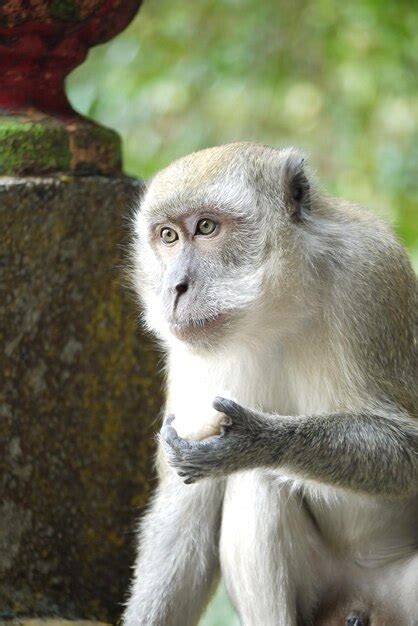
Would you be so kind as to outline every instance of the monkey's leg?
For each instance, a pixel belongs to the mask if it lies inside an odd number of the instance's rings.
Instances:
[[[388,614],[397,616],[396,620],[391,622],[388,618],[387,623],[402,626],[418,626],[418,551],[416,546],[409,558],[401,559],[383,568],[381,572],[376,573],[376,581],[374,585],[376,592],[376,605],[386,607]],[[376,624],[381,624],[377,620]],[[387,624],[382,621],[382,624]]]
[[[273,478],[258,470],[236,474],[229,478],[225,495],[221,531],[221,567],[228,591],[244,626],[295,626],[309,616],[317,597],[320,593],[318,587],[324,579],[326,568],[324,561],[325,550],[321,545],[310,518],[299,496],[291,492],[291,488],[286,485],[279,486]]]
[[[204,481],[196,485],[184,485],[177,476],[171,473],[161,482],[153,502],[141,525],[139,541],[140,545],[130,597],[123,619],[124,626],[191,626],[196,624],[209,596],[219,565],[218,550],[220,517],[224,486],[222,481]]]
[[[313,621],[313,626],[418,626],[418,555],[408,558],[396,560],[392,563],[371,569],[357,567],[351,570],[347,567],[348,574],[346,578],[342,577],[340,583],[336,588],[325,591],[317,608]]]

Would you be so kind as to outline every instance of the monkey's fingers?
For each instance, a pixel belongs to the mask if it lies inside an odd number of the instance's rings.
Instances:
[[[168,414],[164,419],[162,427],[163,426],[170,426],[175,419],[175,415],[173,414]]]
[[[175,417],[174,415],[170,415],[165,418],[160,433],[163,439],[170,447],[177,448],[182,447],[180,443],[184,441],[180,438],[175,428],[170,424],[174,421]]]
[[[223,413],[232,418],[236,418],[240,416],[243,412],[243,408],[237,403],[232,400],[221,397],[216,397],[212,405],[215,410],[219,412]]]
[[[164,443],[172,452],[173,450],[179,459],[183,459],[187,453],[191,452],[202,445],[200,442],[195,442],[186,440],[179,436],[175,428],[169,425],[163,424],[160,435]]]
[[[200,480],[204,477],[202,474],[198,473],[190,474],[186,472],[178,472],[178,475],[182,478],[184,483],[187,484],[191,484]]]

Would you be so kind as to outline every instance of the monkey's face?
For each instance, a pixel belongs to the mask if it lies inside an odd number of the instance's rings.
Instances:
[[[168,332],[183,341],[194,344],[213,345],[233,331],[235,325],[249,306],[256,303],[261,288],[261,276],[257,266],[250,262],[251,255],[250,250],[257,233],[247,224],[230,213],[209,204],[180,212],[171,212],[165,216],[159,215],[157,219],[147,224],[148,242],[157,262],[154,266],[154,272],[151,278],[153,287],[147,298],[147,320],[154,329],[165,337]],[[251,236],[252,242],[247,241]]]
[[[283,198],[277,190],[281,166],[276,162],[277,179],[269,186],[268,176],[273,175],[271,159],[279,160],[277,151],[247,144],[235,145],[203,151],[175,163],[155,177],[146,193],[141,207],[135,218],[135,255],[137,271],[137,286],[146,304],[146,320],[150,328],[166,340],[172,337],[196,346],[213,347],[234,334],[239,325],[241,338],[246,326],[250,333],[257,330],[257,324],[264,323],[275,305],[271,284],[284,274],[286,251],[289,247],[289,230],[292,226],[291,217],[283,208]],[[262,189],[256,186],[261,173],[265,178]],[[286,281],[282,280],[278,293],[284,289]],[[251,152],[255,149],[256,163]]]

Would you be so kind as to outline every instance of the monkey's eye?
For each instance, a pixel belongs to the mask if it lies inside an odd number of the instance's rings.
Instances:
[[[164,244],[168,245],[173,244],[173,243],[179,239],[177,232],[173,229],[169,227],[165,227],[161,229],[160,234],[161,240],[162,240]]]
[[[212,234],[215,230],[217,225],[213,220],[206,218],[205,218],[198,221],[196,229],[196,234],[204,235],[208,235]]]

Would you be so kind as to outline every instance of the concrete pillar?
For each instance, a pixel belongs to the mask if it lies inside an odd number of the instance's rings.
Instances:
[[[32,2],[9,0],[0,7],[0,281],[0,620],[49,617],[115,621],[120,613],[134,555],[133,528],[148,495],[153,451],[153,426],[161,404],[160,384],[156,376],[157,358],[148,339],[140,334],[136,305],[123,284],[123,247],[127,242],[126,217],[141,189],[141,182],[125,177],[120,170],[119,136],[74,114],[63,92],[64,75],[84,58],[88,47],[114,36],[131,20],[139,6],[140,0],[65,0]]]

